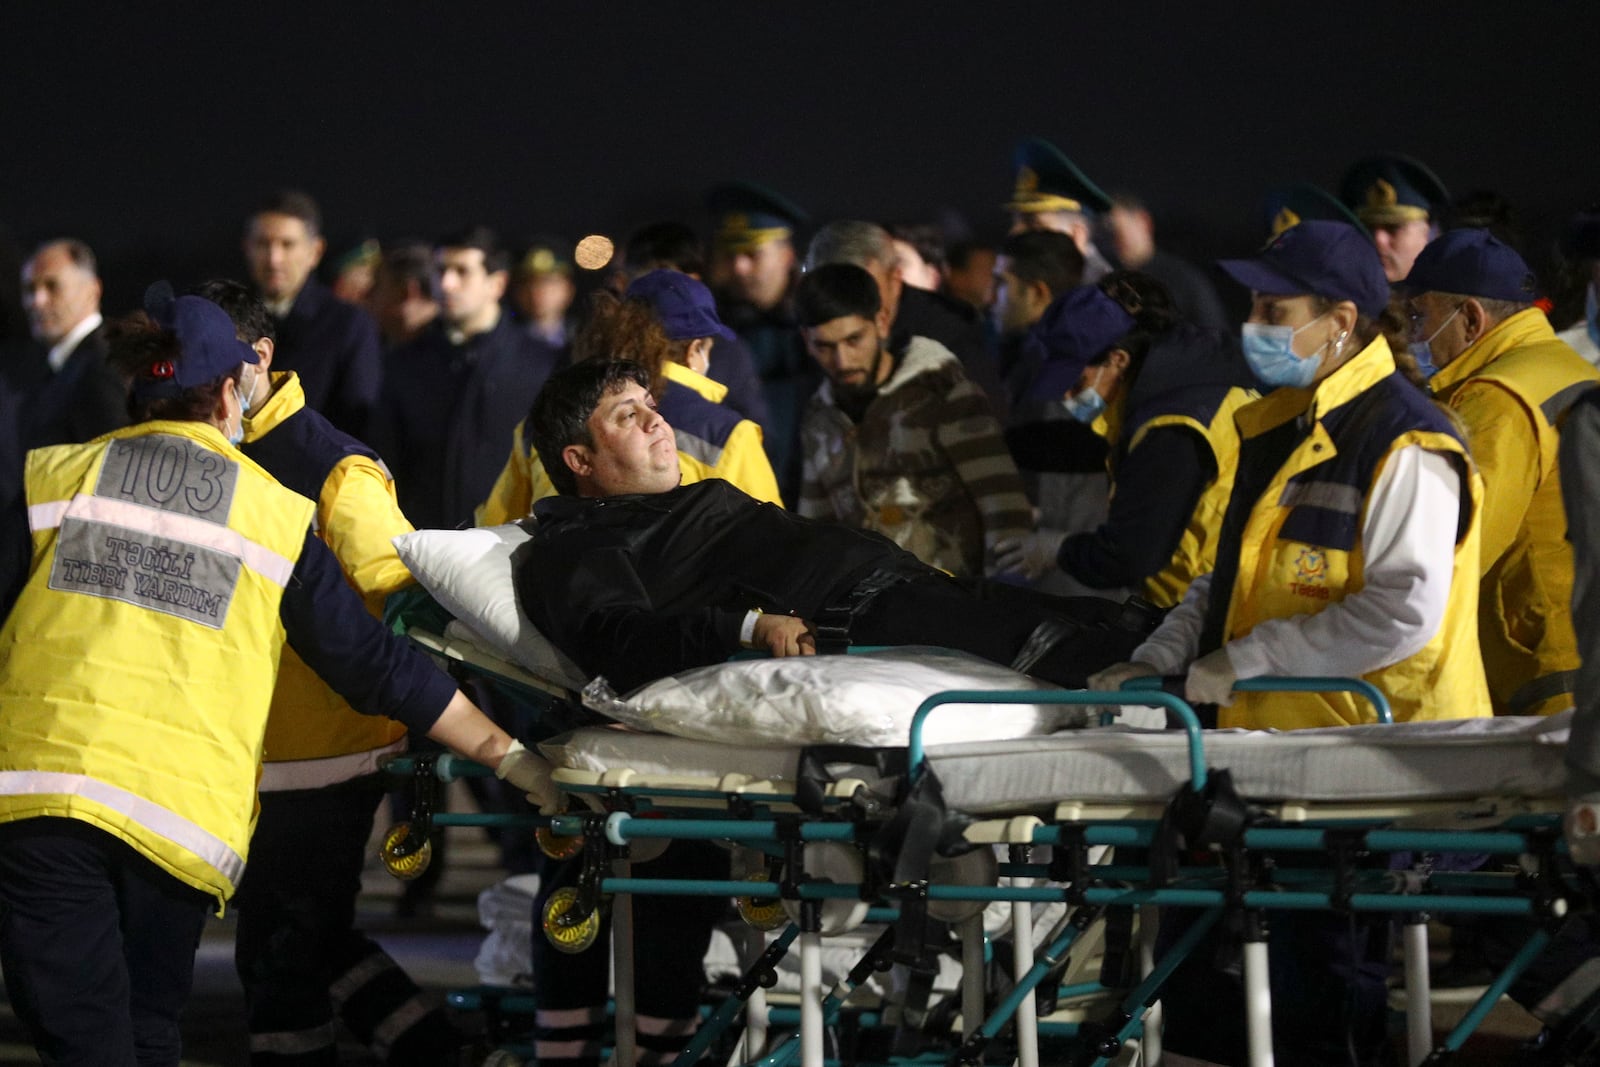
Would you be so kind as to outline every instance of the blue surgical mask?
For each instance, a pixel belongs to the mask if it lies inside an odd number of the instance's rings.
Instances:
[[[1068,415],[1081,423],[1092,424],[1106,408],[1106,401],[1094,386],[1087,386],[1076,394],[1066,396],[1062,402]]]
[[[235,393],[240,409],[240,415],[237,429],[229,431],[227,435],[228,442],[236,447],[242,444],[245,435],[244,424],[244,415],[249,409],[249,400],[247,394],[236,388]]]
[[[1292,340],[1296,334],[1312,323],[1306,323],[1297,329],[1286,325],[1273,325],[1245,322],[1241,327],[1241,342],[1243,354],[1253,373],[1262,384],[1270,388],[1287,387],[1306,388],[1312,385],[1322,362],[1320,356],[1299,357],[1292,350]]]
[[[1587,332],[1592,342],[1596,347],[1600,349],[1600,283],[1592,282],[1587,290],[1585,310],[1587,328]]]
[[[1451,313],[1429,337],[1423,341],[1411,342],[1408,347],[1425,379],[1430,379],[1439,370],[1432,360],[1431,343],[1459,312],[1461,309],[1459,305]]]

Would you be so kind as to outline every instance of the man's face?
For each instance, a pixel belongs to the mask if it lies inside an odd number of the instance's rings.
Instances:
[[[838,391],[860,393],[873,391],[887,379],[893,368],[884,350],[884,314],[881,310],[876,320],[856,315],[847,316],[801,330],[809,350]]]
[[[879,290],[881,306],[887,313],[888,321],[892,323],[896,315],[904,284],[900,267],[897,259],[885,264],[875,259],[868,259],[860,265],[874,278]]]
[[[988,249],[974,249],[969,252],[965,266],[959,268],[952,266],[947,268],[945,280],[946,289],[949,295],[965,301],[980,310],[988,309],[994,301],[996,280],[995,276],[996,254]]]
[[[674,432],[657,410],[654,398],[642,387],[632,382],[604,397],[586,422],[594,445],[568,445],[569,465],[579,477],[581,494],[592,497],[665,492],[680,485],[681,475]]]
[[[491,325],[507,283],[507,272],[487,272],[483,250],[475,248],[442,248],[435,251],[433,270],[433,288],[439,302],[443,319],[451,326],[471,331]]]
[[[252,218],[244,243],[244,251],[252,277],[265,299],[276,303],[296,296],[322,257],[325,245],[321,236],[313,236],[304,221],[294,216],[272,213],[263,213]]]
[[[1025,232],[1055,232],[1065,234],[1072,237],[1081,251],[1087,254],[1090,235],[1090,228],[1086,217],[1078,212],[1060,211],[1042,211],[1038,212],[1014,212],[1009,233],[1013,235]]]
[[[1392,283],[1401,281],[1408,275],[1417,256],[1429,242],[1432,230],[1429,222],[1425,220],[1411,220],[1395,224],[1374,226],[1371,232],[1387,278]]]
[[[728,287],[734,296],[766,311],[779,304],[787,293],[795,260],[795,253],[789,240],[781,238],[765,242],[752,249],[718,253],[718,274],[725,273]]]
[[[1466,312],[1465,302],[1456,297],[1434,292],[1425,292],[1412,297],[1407,303],[1411,332],[1410,340],[1414,342],[1428,341],[1433,366],[1441,369],[1449,365],[1470,347],[1472,341],[1469,337],[1469,317]]]
[[[98,310],[102,285],[93,273],[75,264],[66,250],[57,244],[42,250],[24,265],[21,277],[23,302],[32,335],[43,344],[54,346],[86,317]]]
[[[1151,217],[1147,211],[1117,205],[1112,208],[1106,217],[1107,227],[1111,235],[1112,249],[1119,263],[1130,269],[1137,269],[1150,259],[1154,252],[1153,224]]]
[[[564,316],[572,304],[576,291],[574,283],[568,275],[558,272],[548,272],[539,274],[522,276],[512,287],[512,301],[522,315],[534,321],[541,322],[556,320]]]
[[[1002,255],[997,258],[994,270],[994,283],[993,314],[1002,334],[1009,336],[1020,334],[1037,322],[1048,305],[1048,300],[1041,301],[1029,286],[1012,272],[1010,257]]]

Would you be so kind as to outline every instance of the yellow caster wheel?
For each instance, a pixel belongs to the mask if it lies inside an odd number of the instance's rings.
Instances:
[[[408,823],[400,823],[392,827],[385,837],[380,850],[380,857],[385,867],[394,878],[407,881],[420,877],[427,869],[431,861],[432,849],[431,841],[424,838],[418,848],[412,841],[413,827]]]
[[[542,926],[547,940],[556,950],[570,954],[580,953],[591,947],[597,939],[600,928],[600,913],[597,907],[584,916],[578,915],[579,891],[572,887],[565,887],[552,894],[544,908]]]
[[[581,852],[584,846],[584,838],[580,835],[567,836],[556,834],[548,826],[536,828],[536,841],[541,851],[549,858],[559,861],[573,858]]]
[[[789,919],[780,899],[775,897],[766,897],[758,898],[741,896],[734,899],[735,906],[741,919],[749,926],[760,931],[772,931],[784,925]],[[766,883],[771,882],[762,872],[747,876],[746,881]]]

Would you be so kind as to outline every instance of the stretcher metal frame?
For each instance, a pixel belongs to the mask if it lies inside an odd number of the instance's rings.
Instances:
[[[1546,807],[1523,804],[1501,825],[1490,828],[1391,829],[1392,811],[1364,815],[1354,806],[1283,805],[1273,812],[1275,825],[1248,825],[1232,840],[1208,843],[1217,865],[1180,867],[1168,884],[1152,884],[1149,869],[1104,859],[1105,848],[1152,848],[1161,811],[1138,807],[1112,811],[1062,798],[1049,818],[1032,811],[972,822],[962,833],[969,845],[1007,845],[1010,861],[998,873],[1045,883],[1024,885],[894,884],[868,872],[858,885],[806,881],[800,872],[805,845],[828,842],[861,849],[896,811],[857,781],[837,781],[824,788],[821,803],[802,804],[789,782],[754,782],[739,774],[702,787],[676,782],[655,786],[621,768],[601,776],[557,770],[557,783],[589,810],[533,820],[555,835],[582,838],[595,870],[578,905],[586,913],[612,897],[617,974],[617,1063],[634,1065],[627,898],[639,893],[787,900],[798,916],[746,970],[734,994],[709,1016],[676,1063],[693,1064],[727,1031],[746,1002],[755,1004],[740,1046],[748,1062],[767,1067],[823,1067],[825,1028],[837,1019],[854,989],[891,959],[895,924],[834,989],[823,989],[820,960],[824,904],[854,900],[925,917],[928,903],[1010,903],[1013,930],[1032,930],[1032,906],[1064,902],[1070,909],[1036,954],[1030,937],[1014,939],[1014,990],[986,1013],[980,963],[986,950],[981,922],[969,917],[956,924],[962,948],[961,1040],[929,1062],[978,1064],[1014,1022],[1017,1063],[1038,1067],[1040,1025],[1034,1015],[1034,990],[1060,972],[1061,963],[1109,908],[1133,908],[1148,920],[1160,907],[1204,908],[1203,915],[1159,962],[1153,955],[1153,922],[1143,924],[1136,947],[1139,979],[1125,990],[1084,981],[1059,989],[1057,999],[1112,1000],[1113,1010],[1097,1021],[1051,1028],[1074,1038],[1072,1063],[1109,1066],[1131,1040],[1142,1039],[1144,1063],[1159,1059],[1159,1025],[1150,1025],[1164,982],[1225,913],[1242,929],[1250,1067],[1272,1065],[1271,1006],[1267,967],[1268,915],[1277,910],[1386,913],[1402,922],[1408,1064],[1446,1064],[1543,948],[1577,894],[1563,864],[1558,796]],[[1456,1027],[1434,1047],[1427,973],[1427,917],[1446,913],[1532,918],[1542,923]],[[908,738],[905,782],[913,786],[928,770],[923,725],[939,708],[953,704],[1004,703],[1160,707],[1181,723],[1189,743],[1189,793],[1203,795],[1209,780],[1200,721],[1185,702],[1167,692],[1139,689],[1114,693],[1074,691],[950,692],[930,696],[917,711]],[[630,847],[674,840],[707,840],[742,845],[786,857],[779,883],[633,878],[627,861]],[[1359,853],[1484,853],[1519,857],[1520,874],[1375,871],[1355,864]],[[779,957],[798,943],[802,989],[796,1033],[769,1050],[762,1043],[775,1017],[759,1003]],[[1389,721],[1387,703],[1369,683],[1339,679],[1257,679],[1238,684],[1239,690],[1354,690],[1372,701],[1379,721]],[[486,770],[446,754],[431,761],[393,760],[391,766],[442,780]],[[1328,854],[1332,870],[1272,869],[1260,860],[1280,852]],[[480,825],[507,817],[432,814],[435,825]],[[537,701],[560,699],[560,691],[512,682]],[[1029,862],[1031,848],[1048,845],[1055,853],[1049,865]],[[458,655],[462,665],[477,672],[493,669]]]

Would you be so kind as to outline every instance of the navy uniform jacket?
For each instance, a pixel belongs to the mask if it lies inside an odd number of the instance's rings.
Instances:
[[[103,433],[128,425],[127,390],[119,376],[106,362],[107,344],[103,324],[83,337],[58,372],[50,373],[43,348],[35,344],[34,365],[40,372],[24,391],[20,414],[25,421],[24,440],[26,449],[87,441]]]
[[[719,318],[739,335],[750,351],[767,405],[769,420],[765,426],[764,443],[785,501],[792,506],[798,499],[801,467],[799,437],[801,418],[807,402],[822,378],[820,368],[809,355],[787,302],[765,312],[743,301],[719,305]]]
[[[272,369],[296,372],[304,389],[307,405],[325,415],[337,428],[364,440],[381,393],[383,372],[382,346],[375,321],[362,309],[342,301],[313,277],[308,279],[286,316],[278,321]]]
[[[418,338],[390,353],[380,408],[371,439],[392,472],[402,512],[419,528],[454,528],[472,521],[474,507],[488,497],[513,442],[513,433],[556,363],[556,351],[533,339],[508,314],[502,314],[494,329],[452,345],[442,323],[435,321]]]

